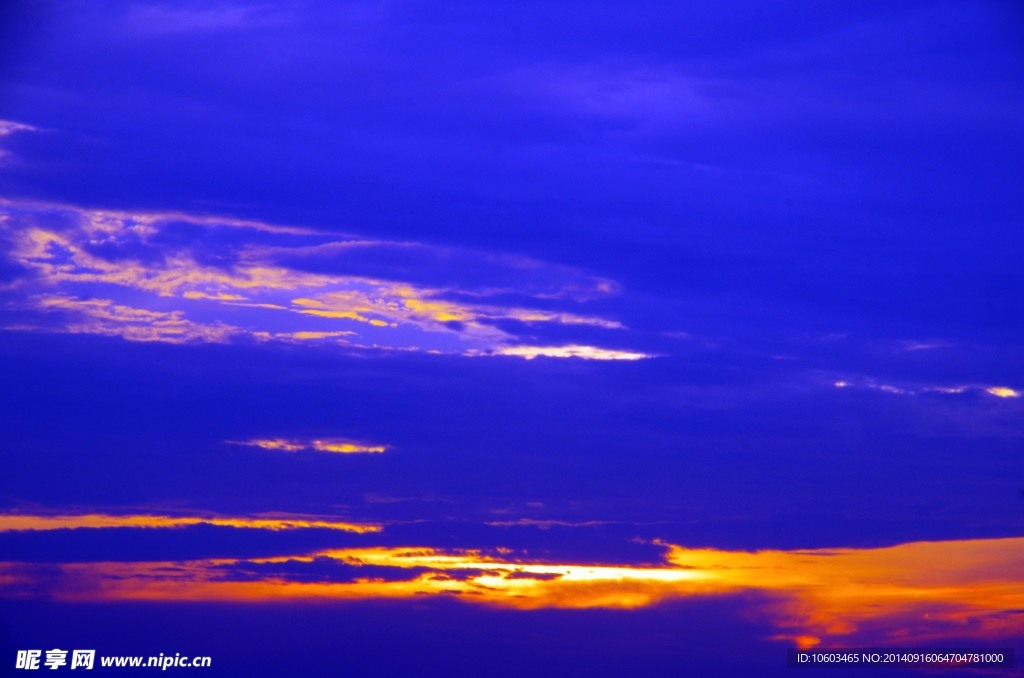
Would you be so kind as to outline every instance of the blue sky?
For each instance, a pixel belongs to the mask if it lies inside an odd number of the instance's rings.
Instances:
[[[1009,647],[1019,637],[1023,569],[1010,555],[1024,537],[1022,196],[1024,16],[1012,2],[657,3],[80,2],[11,2],[0,14],[0,341],[5,472],[0,483],[0,588],[5,658],[21,648],[95,643],[98,653],[207,652],[224,675],[253,675],[254,663],[328,675],[338,667],[314,649],[340,635],[357,637],[350,667],[368,674],[471,672],[495,662],[510,674],[575,666],[590,675],[714,665],[722,647],[735,646],[725,674],[785,672],[785,647],[932,644]],[[390,665],[376,662],[389,629],[399,629]],[[163,619],[175,620],[163,647],[154,641]],[[586,649],[593,636],[607,638],[601,657]],[[210,641],[218,620],[237,630]],[[451,637],[475,638],[453,657]],[[310,619],[307,634],[279,620]]]

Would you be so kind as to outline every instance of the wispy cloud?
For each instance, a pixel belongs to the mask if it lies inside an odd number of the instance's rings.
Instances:
[[[51,313],[61,312],[69,316],[62,326],[64,332],[116,336],[135,341],[155,341],[171,343],[201,342],[206,343],[226,343],[234,336],[244,334],[242,329],[220,323],[208,324],[187,320],[182,311],[154,311],[118,304],[109,299],[85,299],[56,295],[41,295],[31,299],[38,309]]]
[[[904,352],[927,351],[952,348],[956,345],[951,342],[940,340],[933,340],[921,341],[910,340],[901,342],[897,351]]]
[[[553,519],[541,519],[519,518],[514,520],[498,521],[487,521],[487,525],[495,527],[530,527],[545,530],[553,528],[575,528],[596,527],[612,525],[637,525],[637,522],[629,521],[590,520],[582,521],[569,521]]]
[[[568,345],[564,346],[508,346],[497,349],[492,353],[497,355],[514,356],[530,360],[538,357],[559,358],[575,358],[587,360],[623,360],[630,361],[653,357],[653,355],[639,352],[610,349],[581,345]]]
[[[225,441],[233,445],[258,447],[262,449],[288,452],[311,451],[344,454],[378,454],[383,453],[389,449],[387,445],[370,444],[343,438],[334,437],[305,440],[277,438],[261,438],[242,441]]]
[[[614,282],[566,267],[513,256],[471,253],[406,242],[370,241],[340,234],[245,220],[178,213],[127,212],[5,201],[0,229],[9,245],[8,257],[29,274],[7,285],[8,305],[23,312],[21,321],[7,328],[102,334],[138,341],[226,343],[240,338],[262,341],[327,342],[351,348],[417,350],[452,353],[527,355],[515,326],[533,334],[547,326],[607,331],[626,330],[618,320],[577,311],[588,299],[617,293]],[[534,349],[552,357],[627,358],[631,353],[585,346]],[[425,276],[443,284],[427,284],[419,279]],[[372,257],[348,256],[372,251]]]
[[[878,382],[872,379],[837,380],[833,385],[838,388],[868,389],[896,395],[914,396],[928,394],[953,395],[971,393],[981,393],[1000,398],[1015,398],[1020,397],[1020,392],[1012,388],[1004,386],[990,386],[974,384],[958,385],[928,385],[910,384],[896,385]]]
[[[0,119],[0,141],[5,137],[18,133],[42,131],[40,129],[32,125],[6,120]],[[11,153],[0,145],[0,164],[11,161]]]
[[[97,513],[75,514],[0,514],[0,532],[21,531],[43,531],[86,528],[98,529],[115,528],[143,528],[166,529],[200,525],[276,531],[294,529],[326,529],[360,533],[378,532],[383,528],[374,524],[360,524],[303,516],[284,514],[259,514],[252,516],[137,514],[113,514]]]
[[[38,131],[38,128],[27,124],[6,120],[0,120],[0,137],[7,136],[17,132],[34,131]]]

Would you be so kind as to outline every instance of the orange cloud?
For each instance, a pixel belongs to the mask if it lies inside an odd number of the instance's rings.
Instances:
[[[1021,393],[1011,388],[999,386],[994,386],[985,389],[988,394],[1002,398],[1015,398],[1020,397]]]
[[[102,563],[62,564],[59,580],[41,574],[36,586],[48,583],[51,597],[63,600],[200,600],[239,601],[338,600],[456,595],[466,602],[521,609],[558,608],[637,608],[689,597],[747,593],[748,612],[769,621],[779,632],[775,636],[808,648],[826,639],[833,643],[909,643],[955,637],[989,639],[1019,636],[1024,630],[1024,618],[1014,612],[1024,607],[1024,571],[1020,561],[1024,538],[908,543],[885,548],[747,552],[689,548],[666,544],[666,561],[659,567],[641,567],[533,561],[516,557],[508,549],[445,551],[428,547],[335,549],[300,555],[253,559],[196,560],[172,563]],[[280,571],[252,578],[254,566],[318,567],[328,563],[356,571],[367,566],[393,569],[394,578],[347,577],[342,581],[292,581]],[[32,581],[31,566],[9,563],[0,568],[0,594],[17,596],[17,591],[40,589],[23,585]],[[233,567],[250,574],[244,578],[231,577]]]
[[[310,450],[334,453],[351,454],[383,453],[389,448],[385,445],[373,445],[342,438],[327,438],[304,441],[300,440],[272,438],[241,441],[225,441],[229,444],[258,447],[264,449],[291,452]]]
[[[1024,630],[1024,619],[1010,612],[1024,604],[1024,571],[1019,554],[1024,553],[1024,538],[909,543],[877,549],[824,549],[801,551],[723,552],[709,549],[695,550],[671,546],[667,559],[675,565],[718,571],[723,580],[775,596],[763,613],[807,647],[813,638],[856,636],[860,631],[895,643],[955,636],[1011,636]]]
[[[0,532],[21,531],[41,531],[84,528],[172,528],[199,525],[209,525],[249,529],[278,530],[311,528],[336,530],[360,533],[380,532],[382,528],[378,524],[359,524],[283,514],[264,514],[248,517],[216,516],[177,516],[150,514],[132,514],[118,515],[98,514],[43,515],[39,514],[0,514]]]

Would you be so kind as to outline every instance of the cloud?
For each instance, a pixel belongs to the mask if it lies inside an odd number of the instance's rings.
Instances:
[[[516,254],[487,252],[449,245],[433,246],[418,242],[371,240],[352,235],[345,239],[309,245],[293,244],[286,247],[266,245],[260,247],[259,257],[283,266],[315,273],[343,273],[357,277],[390,280],[438,290],[449,290],[465,300],[506,296],[519,296],[537,299],[564,299],[586,301],[605,297],[619,292],[619,287],[614,281],[568,266],[555,264]]]
[[[31,125],[5,120],[0,120],[0,137],[8,136],[17,132],[34,131],[39,131],[39,129]]]
[[[360,533],[380,532],[381,526],[372,524],[360,524],[285,514],[260,514],[253,516],[186,515],[178,516],[155,514],[107,514],[99,513],[77,514],[0,514],[0,532],[23,531],[40,531],[88,528],[98,529],[115,528],[175,528],[201,525],[277,531],[295,529],[326,529]]]
[[[539,357],[562,358],[575,358],[589,360],[624,360],[631,361],[654,357],[653,355],[637,352],[598,348],[598,347],[578,345],[567,345],[565,346],[509,346],[496,349],[493,353],[497,355],[516,356],[529,360]]]
[[[625,331],[619,320],[578,312],[575,308],[596,296],[610,296],[619,290],[613,282],[561,266],[513,256],[479,254],[406,242],[367,241],[344,235],[253,221],[179,213],[129,212],[5,201],[0,229],[8,245],[8,257],[28,274],[7,285],[11,306],[34,318],[7,328],[113,335],[140,341],[227,343],[239,339],[292,342],[324,341],[354,349],[390,349],[487,355],[504,346],[519,355],[520,332],[534,334],[556,327],[572,330]],[[606,359],[629,352],[574,346],[547,350],[551,356],[567,350],[579,357]],[[373,278],[362,268],[337,253],[374,251]],[[431,279],[445,286],[425,284]]]
[[[1011,388],[1003,386],[993,386],[985,388],[985,392],[991,395],[1001,398],[1016,398],[1020,397],[1020,392]]]
[[[244,330],[220,323],[206,324],[186,320],[182,311],[153,311],[118,304],[108,299],[84,299],[55,295],[41,295],[32,299],[38,309],[50,313],[58,312],[67,317],[61,329],[69,333],[96,334],[110,336],[118,336],[131,341],[154,341],[172,343],[200,342],[205,343],[227,343],[233,336],[244,334]]]
[[[781,638],[808,648],[826,640],[842,643],[906,644],[948,638],[988,639],[1018,637],[1024,629],[1024,618],[1014,612],[1024,606],[1024,577],[1018,564],[1024,538],[905,543],[889,547],[744,552],[664,544],[665,558],[660,566],[618,566],[533,560],[508,549],[472,550],[441,550],[429,547],[372,547],[323,550],[308,554],[246,559],[60,564],[61,577],[47,579],[24,564],[7,563],[0,566],[0,596],[17,596],[42,589],[56,600],[251,601],[400,599],[450,595],[469,603],[519,609],[568,608],[637,609],[680,598],[747,594],[748,613],[771,621]],[[325,564],[332,560],[349,567],[333,581]],[[352,566],[385,576],[351,576]],[[316,577],[304,576],[304,567],[315,569]],[[230,574],[236,570],[247,574],[243,580]]]
[[[989,386],[973,384],[963,385],[906,385],[898,386],[877,382],[871,379],[862,379],[860,380],[840,380],[833,383],[836,388],[853,388],[875,390],[896,395],[915,396],[925,394],[939,394],[952,395],[970,393],[982,393],[1000,398],[1016,398],[1020,396],[1020,392],[1005,386]]]
[[[955,346],[952,342],[937,340],[920,341],[908,340],[899,343],[898,351],[903,352],[926,351],[951,348]]]
[[[230,444],[237,445],[258,447],[262,449],[291,452],[304,451],[314,451],[344,454],[378,454],[386,452],[389,446],[369,444],[342,438],[327,438],[307,440],[284,439],[278,438],[267,438],[242,441],[225,441]]]
[[[0,139],[17,133],[28,132],[36,132],[41,131],[40,128],[30,125],[13,121],[0,119]],[[0,145],[0,165],[11,160],[12,154]]]

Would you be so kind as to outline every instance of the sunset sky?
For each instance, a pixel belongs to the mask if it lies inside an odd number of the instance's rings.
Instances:
[[[787,675],[786,648],[893,647],[1014,648],[1024,662],[1024,10],[1012,1],[434,2],[405,1],[190,2],[15,0],[0,11],[0,665],[13,666],[18,649],[95,649],[98,655],[211,655],[210,675]]]

